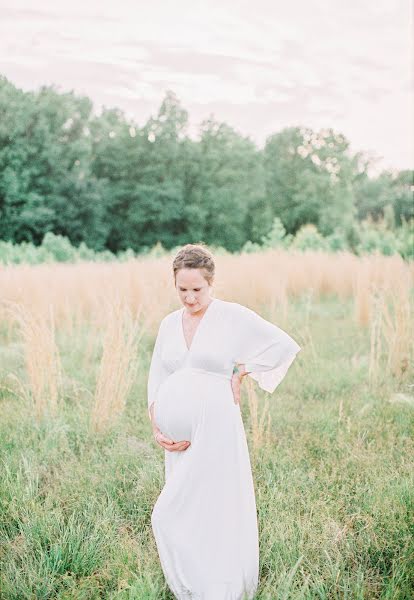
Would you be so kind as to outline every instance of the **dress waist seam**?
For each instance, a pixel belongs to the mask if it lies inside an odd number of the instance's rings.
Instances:
[[[231,376],[220,373],[199,368],[195,367],[185,366],[181,368],[184,369],[188,369],[205,374],[209,375],[213,375],[228,381],[231,381]]]

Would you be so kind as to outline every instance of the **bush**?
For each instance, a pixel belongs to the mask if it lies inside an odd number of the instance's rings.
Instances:
[[[402,226],[395,231],[397,240],[397,244],[398,250],[402,257],[406,259],[414,259],[414,219],[408,220],[403,219]]]
[[[398,241],[394,232],[387,229],[384,220],[375,224],[370,221],[362,221],[360,228],[360,241],[356,249],[358,254],[362,254],[379,252],[384,255],[392,255],[398,253]]]
[[[325,251],[329,250],[329,245],[326,239],[320,234],[315,225],[311,224],[306,224],[301,227],[297,232],[292,242],[291,247],[300,250],[320,250]]]
[[[249,240],[247,241],[246,241],[241,250],[241,253],[254,253],[259,252],[263,250],[262,246],[256,243]]]
[[[286,230],[282,222],[279,217],[275,217],[273,221],[272,229],[266,235],[261,237],[262,245],[263,248],[277,248],[282,247],[287,248],[290,244],[293,238],[291,234],[286,235]]]
[[[348,244],[346,237],[346,233],[338,228],[336,228],[333,233],[327,236],[326,240],[329,250],[333,252],[337,252],[347,250],[349,249]]]
[[[400,254],[405,260],[414,259],[414,220],[403,220],[402,226],[393,230],[389,229],[385,219],[379,222],[364,221],[360,224],[352,223],[342,229],[338,227],[328,237],[323,237],[314,224],[306,224],[299,229],[294,237],[286,231],[280,219],[276,217],[270,232],[261,238],[262,244],[246,241],[241,249],[240,253],[255,253],[271,248],[291,248],[301,250],[318,250],[330,252],[349,250],[359,255],[376,252],[386,255]],[[92,261],[100,262],[127,261],[140,256],[160,257],[175,254],[182,245],[166,250],[160,242],[151,247],[144,247],[138,255],[131,249],[124,250],[116,255],[109,250],[95,251],[82,242],[78,247],[73,246],[67,237],[47,232],[40,246],[35,246],[30,242],[15,244],[9,241],[0,241],[0,264],[38,264],[48,262],[69,262]],[[230,252],[222,247],[211,248],[215,255],[226,255]]]
[[[77,257],[76,249],[71,244],[68,238],[60,235],[56,235],[51,232],[47,232],[44,237],[41,246],[48,253],[58,262],[68,262],[75,261]]]

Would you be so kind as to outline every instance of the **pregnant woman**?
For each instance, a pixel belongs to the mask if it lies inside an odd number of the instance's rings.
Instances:
[[[165,484],[153,508],[151,522],[163,572],[169,587],[177,600],[241,600],[253,598],[258,585],[259,553],[256,505],[249,453],[239,404],[241,379],[247,375],[256,380],[262,389],[272,393],[285,375],[300,347],[287,333],[243,305],[211,297],[215,268],[213,256],[203,244],[188,244],[180,249],[173,262],[173,271],[176,290],[183,307],[166,315],[161,322],[153,351],[148,380],[148,408],[155,439],[165,450]]]

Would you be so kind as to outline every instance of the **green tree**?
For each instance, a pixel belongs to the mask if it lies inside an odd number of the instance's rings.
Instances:
[[[185,231],[185,216],[184,185],[182,175],[182,147],[187,115],[172,92],[168,92],[155,118],[151,117],[141,130],[132,123],[127,122],[122,112],[117,110],[106,110],[100,117],[95,119],[92,126],[94,143],[93,159],[93,171],[96,177],[105,180],[107,193],[105,203],[110,227],[108,237],[108,247],[113,251],[130,247],[135,250],[152,245],[159,241],[167,248],[172,246]]]
[[[259,153],[253,142],[247,137],[243,137],[227,125],[210,118],[202,122],[200,136],[200,148],[199,209],[205,218],[204,237],[209,243],[222,246],[232,251],[239,250],[253,231],[253,240],[266,232],[259,228],[254,229],[250,222],[257,206],[262,201],[264,192],[261,161]]]
[[[86,127],[92,108],[90,100],[83,97],[75,97],[72,93],[60,94],[50,87],[44,87],[35,93],[23,93],[2,77],[0,81],[0,208],[1,212],[0,237],[20,242],[26,240],[39,244],[46,232],[51,231],[67,236],[73,242],[80,242],[86,235],[99,247],[105,244],[105,230],[99,223],[103,216],[99,201],[101,186],[90,174],[90,155],[91,147]]]
[[[288,232],[295,233],[303,224],[314,223],[324,235],[332,233],[340,222],[349,222],[353,220],[355,213],[353,187],[353,183],[358,174],[356,157],[349,156],[349,143],[343,135],[328,129],[315,132],[307,128],[290,127],[268,138],[264,151],[266,180],[266,194],[274,215],[280,217]]]

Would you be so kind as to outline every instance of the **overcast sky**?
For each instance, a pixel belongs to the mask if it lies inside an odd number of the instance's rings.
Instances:
[[[189,113],[192,134],[196,131],[200,122],[213,113],[218,120],[224,121],[262,146],[267,136],[287,126],[302,125],[317,129],[331,127],[347,136],[354,151],[363,150],[383,158],[379,165],[383,168],[411,168],[414,162],[413,128],[412,33],[413,24],[410,0],[205,0],[70,0],[0,0],[0,73],[25,90],[36,89],[43,84],[57,84],[61,91],[73,90],[89,96],[97,108],[103,105],[120,107],[141,126],[151,114],[155,115],[167,89],[173,89]]]

